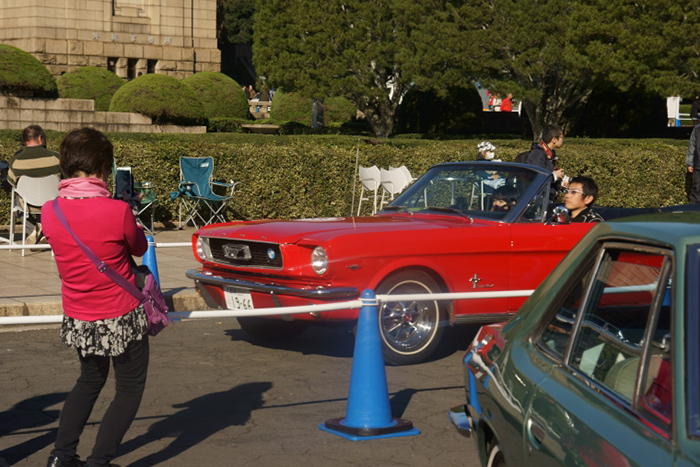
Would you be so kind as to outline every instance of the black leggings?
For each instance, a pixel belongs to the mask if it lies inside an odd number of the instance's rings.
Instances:
[[[136,416],[145,386],[149,359],[149,348],[148,337],[144,336],[141,341],[133,341],[128,345],[125,353],[111,358],[114,368],[116,383],[116,393],[114,399],[103,416],[92,453],[87,459],[88,465],[107,466],[114,457],[123,437]],[[67,459],[75,456],[80,436],[109,374],[110,357],[92,356],[82,357],[79,352],[81,367],[81,374],[66,401],[62,410],[55,447],[51,454],[61,459]]]

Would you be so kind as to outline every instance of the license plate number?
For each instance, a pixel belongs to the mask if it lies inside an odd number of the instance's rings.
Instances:
[[[251,294],[244,289],[230,288],[225,288],[224,292],[228,309],[237,310],[250,310],[254,309]]]

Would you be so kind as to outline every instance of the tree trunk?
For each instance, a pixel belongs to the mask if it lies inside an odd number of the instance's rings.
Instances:
[[[388,99],[375,98],[361,103],[358,107],[361,108],[375,135],[380,138],[387,138],[393,134],[396,112],[397,114],[398,103]]]

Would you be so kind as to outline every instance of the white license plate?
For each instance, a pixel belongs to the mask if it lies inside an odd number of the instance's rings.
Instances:
[[[227,307],[228,309],[237,310],[250,310],[254,309],[252,298],[250,293],[244,289],[232,288],[226,287],[224,291]]]

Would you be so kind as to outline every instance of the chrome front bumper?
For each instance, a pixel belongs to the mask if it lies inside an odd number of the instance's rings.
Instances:
[[[350,287],[339,287],[308,289],[300,289],[286,286],[266,284],[244,280],[227,278],[209,273],[202,272],[201,269],[191,269],[186,272],[186,276],[198,283],[212,285],[238,288],[274,295],[283,295],[322,300],[327,299],[352,299],[360,296],[358,289]]]
[[[457,430],[460,434],[466,437],[472,437],[474,430],[473,421],[469,413],[468,405],[459,405],[448,410],[448,417],[450,422]]]

